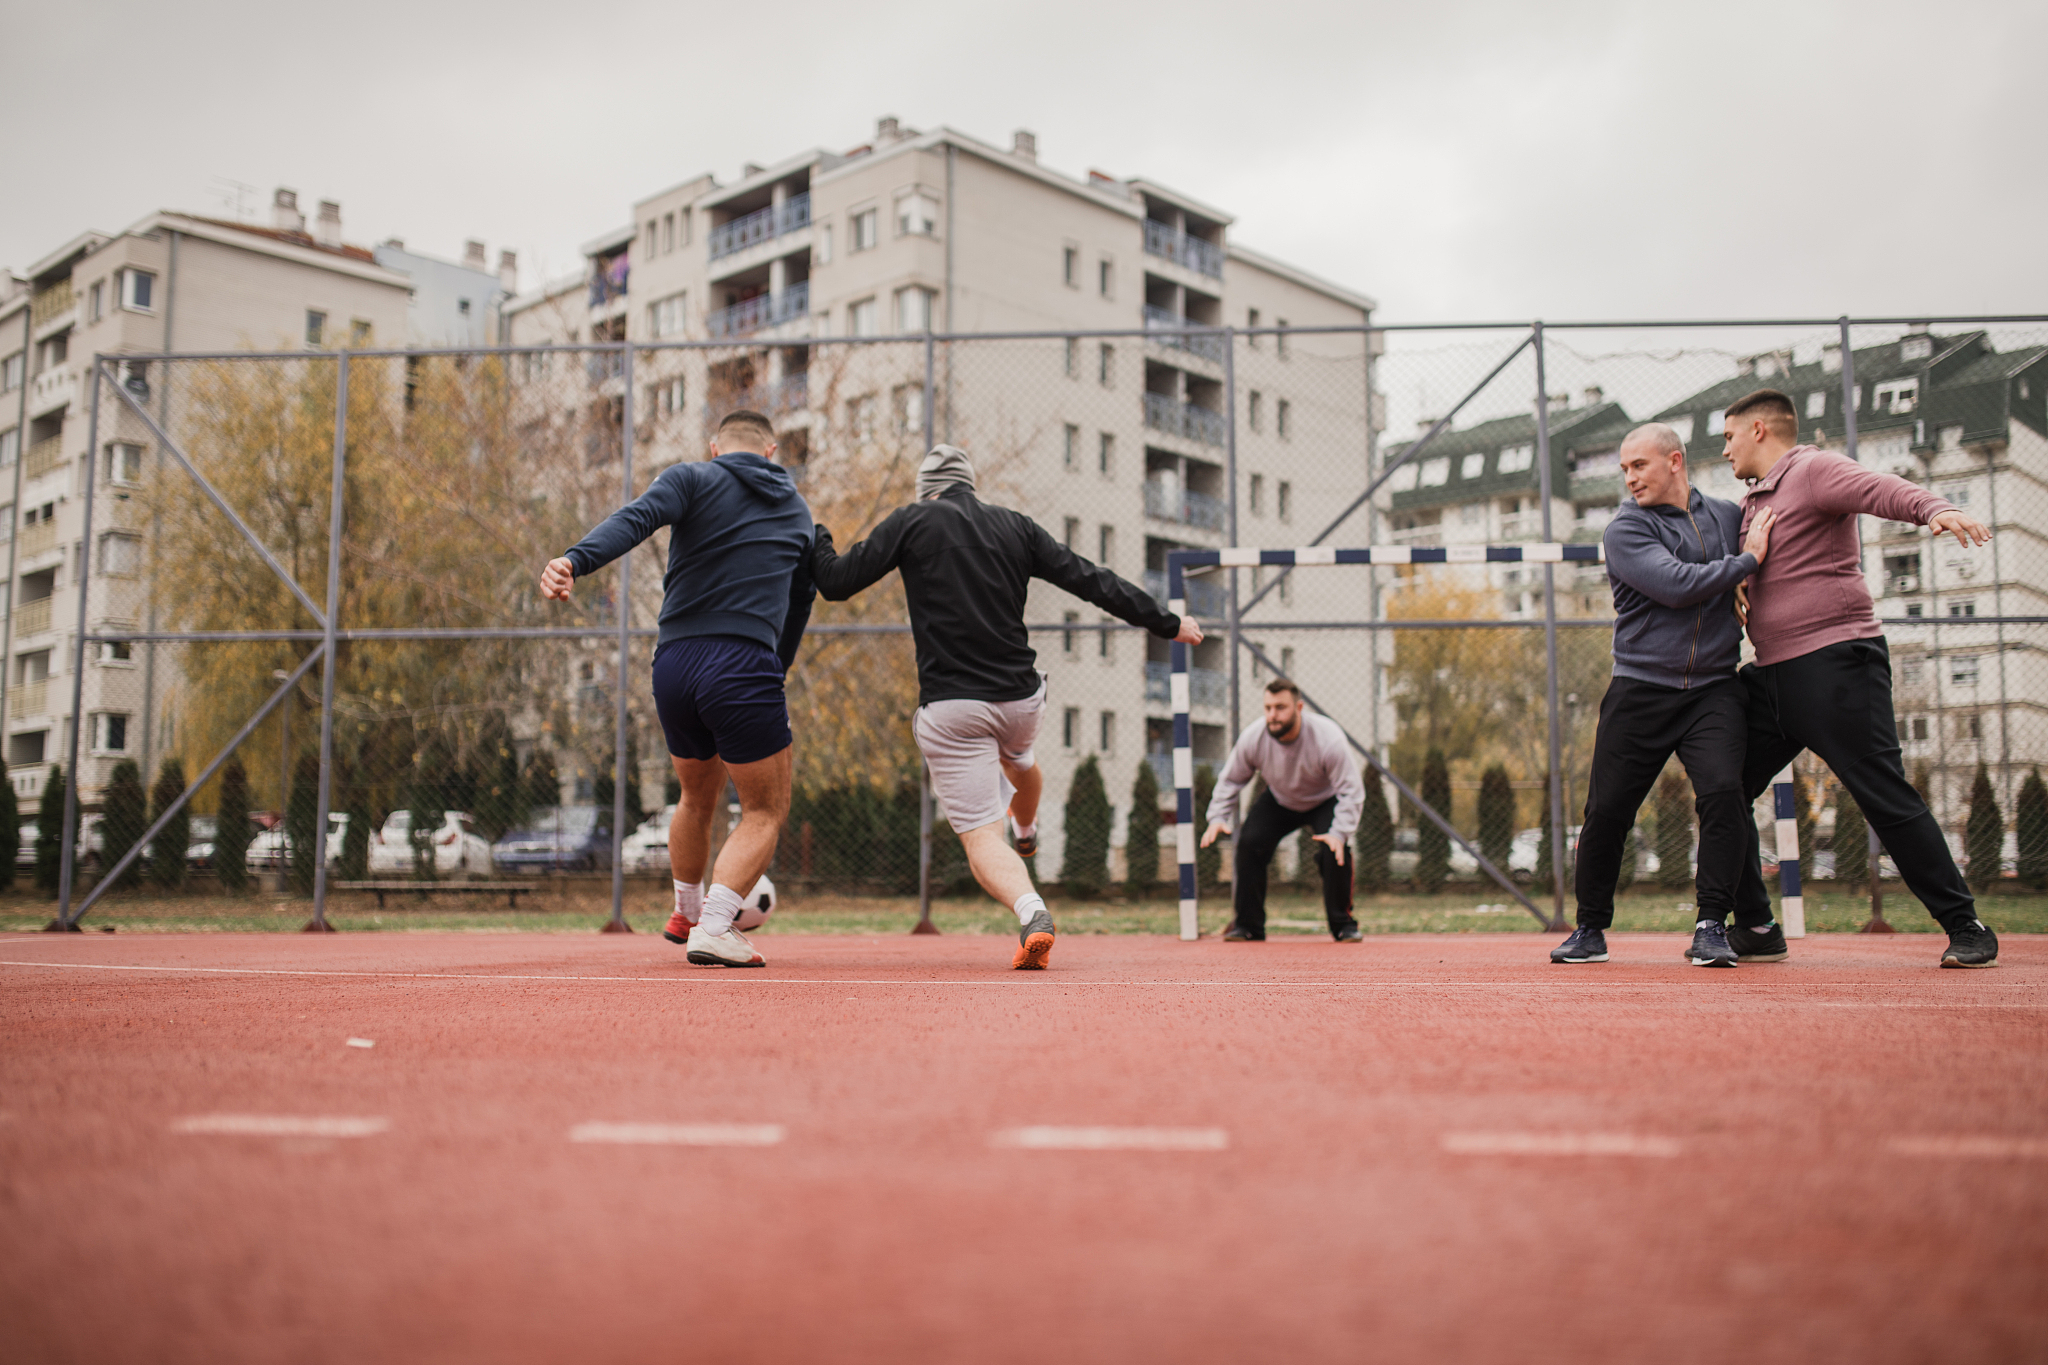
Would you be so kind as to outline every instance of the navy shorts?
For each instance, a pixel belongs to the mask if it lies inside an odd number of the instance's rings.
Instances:
[[[701,636],[662,642],[654,654],[652,674],[654,700],[671,755],[692,760],[722,759],[729,763],[750,763],[771,757],[793,743],[785,695],[785,672],[775,651],[758,643],[727,636]]]

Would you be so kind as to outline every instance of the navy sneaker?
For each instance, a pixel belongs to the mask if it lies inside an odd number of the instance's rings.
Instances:
[[[1725,926],[1718,921],[1702,920],[1697,922],[1695,935],[1685,957],[1691,965],[1703,967],[1732,968],[1737,965],[1738,956],[1730,944]]]
[[[1576,964],[1605,962],[1610,960],[1602,929],[1579,927],[1561,944],[1551,951],[1550,959],[1553,963]]]
[[[1774,921],[1759,926],[1747,928],[1739,925],[1729,925],[1727,932],[1728,945],[1734,950],[1740,962],[1779,962],[1789,959],[1789,949],[1781,927]]]
[[[1978,920],[1972,919],[1962,926],[1949,932],[1949,945],[1939,962],[1942,968],[1987,968],[1997,966],[1998,945],[1995,933]]]
[[[1362,933],[1359,927],[1354,924],[1336,932],[1333,937],[1336,943],[1362,943]]]

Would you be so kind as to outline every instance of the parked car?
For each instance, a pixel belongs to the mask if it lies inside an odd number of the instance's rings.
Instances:
[[[576,870],[589,871],[610,868],[612,847],[608,812],[593,804],[545,807],[534,812],[521,827],[509,832],[492,847],[493,864],[501,871],[523,873]]]
[[[670,826],[676,809],[676,805],[669,805],[648,818],[621,842],[621,860],[626,872],[666,872],[670,867],[668,848]]]
[[[21,821],[18,827],[18,845],[15,862],[17,872],[33,872],[37,858],[35,845],[39,835],[39,825],[33,820]]]
[[[474,819],[465,812],[445,811],[441,824],[432,835],[435,872],[442,874],[460,872],[473,875],[488,874],[493,862],[491,846],[477,832]],[[370,837],[368,869],[371,876],[411,876],[416,868],[411,838],[411,811],[402,809],[390,813],[383,826]]]
[[[246,853],[245,866],[251,871],[278,871],[291,850],[291,842],[288,834],[280,824],[256,834]],[[329,819],[326,862],[330,874],[338,868],[341,851],[351,816],[345,812],[330,812]]]

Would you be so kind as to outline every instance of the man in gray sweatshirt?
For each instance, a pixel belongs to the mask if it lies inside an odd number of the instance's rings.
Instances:
[[[1359,821],[1366,793],[1345,735],[1335,721],[1306,711],[1296,684],[1279,677],[1266,684],[1262,718],[1243,730],[1217,783],[1207,814],[1209,825],[1200,843],[1206,848],[1234,827],[1239,795],[1255,775],[1263,778],[1267,789],[1253,802],[1233,845],[1234,923],[1223,936],[1229,941],[1259,941],[1265,939],[1265,901],[1268,866],[1283,837],[1305,826],[1312,832],[1329,928],[1337,942],[1359,942],[1362,938],[1352,911],[1351,872],[1345,852]]]
[[[1738,960],[1783,960],[1786,941],[1765,910],[1761,922],[1725,929],[1748,844],[1749,814],[1741,783],[1747,726],[1746,694],[1735,675],[1742,635],[1732,595],[1766,558],[1772,518],[1759,515],[1740,544],[1741,507],[1697,492],[1687,481],[1683,444],[1671,426],[1654,422],[1631,431],[1617,454],[1628,493],[1602,539],[1616,613],[1613,678],[1601,704],[1576,867],[1577,929],[1550,955],[1553,963],[1607,962],[1604,932],[1612,923],[1620,864],[1640,807],[1674,751],[1694,786],[1699,828],[1696,931],[1686,959],[1697,966],[1734,967]]]

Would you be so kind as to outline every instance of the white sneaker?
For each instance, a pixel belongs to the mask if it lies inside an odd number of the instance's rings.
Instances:
[[[695,965],[743,968],[765,966],[765,959],[738,930],[730,928],[723,933],[715,935],[708,933],[700,923],[691,927],[686,947],[686,960]]]

